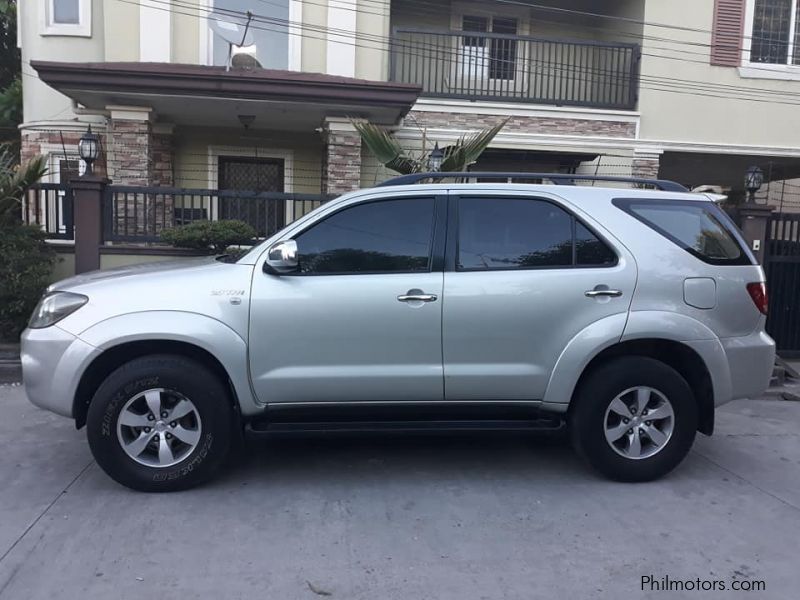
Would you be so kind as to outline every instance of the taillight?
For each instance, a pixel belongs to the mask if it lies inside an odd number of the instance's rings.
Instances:
[[[766,315],[768,311],[768,298],[765,282],[758,282],[756,283],[751,283],[747,284],[747,290],[751,297],[756,307],[762,314]]]

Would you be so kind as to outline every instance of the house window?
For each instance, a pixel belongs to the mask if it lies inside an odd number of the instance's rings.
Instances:
[[[777,64],[800,64],[800,41],[798,27],[798,7],[800,0],[754,0],[752,38],[750,56],[750,62],[754,63]]]
[[[464,70],[475,79],[491,79],[514,80],[516,71],[517,47],[517,40],[504,37],[486,37],[478,35],[465,35],[462,39]],[[464,15],[462,21],[462,30],[468,32],[516,35],[518,27],[517,19],[508,17],[491,17],[468,15]]]
[[[257,9],[253,7],[253,0],[212,0],[215,13],[210,18],[237,25],[242,32],[247,22],[246,14],[248,10],[258,13],[258,21],[252,20],[248,32],[252,34],[253,44],[241,48],[233,47],[233,53],[249,55],[252,59],[241,64],[254,65],[253,58],[261,67],[275,69],[288,69],[289,35],[288,29],[290,0],[269,0],[269,2],[259,4]],[[213,31],[211,37],[212,50],[211,55],[213,65],[219,66],[228,64],[229,42]]]
[[[91,30],[92,0],[44,0],[44,8],[40,31],[41,35],[75,36],[86,37],[91,37]]]

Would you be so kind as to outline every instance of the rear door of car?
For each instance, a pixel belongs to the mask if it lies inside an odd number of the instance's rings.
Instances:
[[[443,354],[446,400],[535,400],[543,398],[554,365],[571,338],[594,322],[619,313],[627,313],[636,283],[636,265],[630,252],[597,223],[579,215],[562,199],[544,194],[487,191],[462,191],[450,197],[448,232],[444,280],[443,331]],[[620,337],[625,323],[622,319],[619,328]]]

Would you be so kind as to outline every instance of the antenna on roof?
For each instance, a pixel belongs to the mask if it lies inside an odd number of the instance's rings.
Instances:
[[[253,12],[246,11],[247,20],[243,25],[234,21],[235,17],[215,11],[211,11],[208,18],[210,28],[224,40],[228,43],[228,56],[226,64],[226,71],[230,70],[234,53],[234,47],[240,50],[253,45],[254,41],[252,33],[249,29],[253,16]]]

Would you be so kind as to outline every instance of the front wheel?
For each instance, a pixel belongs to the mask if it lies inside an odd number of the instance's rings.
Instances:
[[[668,365],[649,357],[622,357],[610,361],[591,372],[582,383],[570,411],[570,429],[574,447],[593,467],[608,477],[620,481],[646,481],[659,478],[675,468],[685,457],[692,445],[697,427],[697,408],[693,393],[684,378]]]
[[[228,394],[222,382],[202,365],[185,357],[170,355],[153,355],[132,360],[111,373],[95,393],[87,414],[87,436],[94,458],[105,472],[119,483],[139,491],[176,491],[194,486],[210,478],[226,457],[230,446],[232,410]]]

